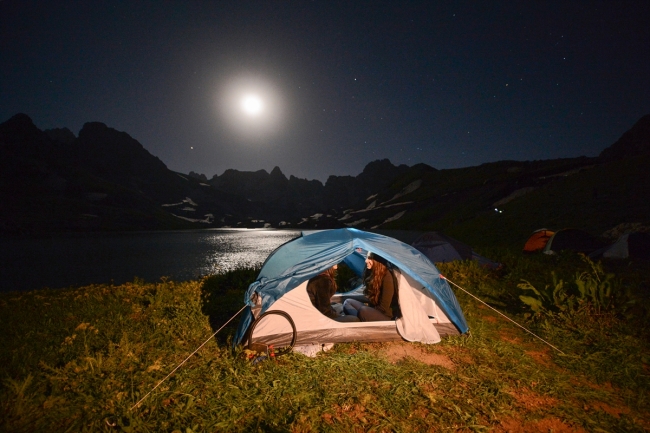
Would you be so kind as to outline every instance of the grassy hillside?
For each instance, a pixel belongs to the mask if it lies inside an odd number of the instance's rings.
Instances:
[[[404,176],[400,178],[387,190],[379,191],[375,199],[375,207],[370,210],[358,211],[351,213],[369,220],[358,227],[369,228],[378,224],[384,229],[447,230],[484,215],[494,210],[494,204],[508,197],[515,192],[543,189],[557,182],[562,173],[570,173],[594,166],[595,160],[587,158],[574,158],[531,162],[503,161],[458,169],[431,171],[411,170]],[[392,222],[383,222],[400,211],[404,211],[404,215]],[[420,185],[410,192],[408,185]],[[358,205],[362,209],[370,203]]]
[[[526,162],[504,161],[459,169],[422,172],[414,169],[398,180],[388,189],[377,194],[349,213],[345,222],[361,229],[440,231],[478,248],[499,246],[520,250],[531,233],[540,228],[559,229],[578,228],[600,237],[604,232],[624,223],[650,224],[650,201],[645,198],[650,187],[650,153],[618,161],[604,162],[588,158]]]
[[[635,222],[646,223],[650,222],[650,201],[646,197],[650,187],[650,154],[591,168],[557,180],[499,207],[504,213],[497,213],[490,210],[468,221],[448,227],[448,233],[478,245],[500,245],[523,246],[527,238],[534,230],[544,227],[554,229],[569,228],[579,228],[590,232],[594,235],[599,235],[619,224]]]
[[[648,312],[642,288],[648,288],[648,264],[626,263],[617,277],[608,276],[598,265],[570,255],[521,257],[502,250],[497,258],[507,266],[493,274],[470,263],[440,265],[441,272],[452,281],[511,316],[560,349],[564,355],[534,338],[455,287],[470,328],[470,334],[429,346],[415,343],[341,344],[313,359],[295,353],[253,365],[240,351],[231,352],[229,343],[235,324],[228,326],[136,407],[132,407],[242,306],[243,290],[257,272],[250,268],[187,283],[137,281],[119,286],[95,285],[82,288],[0,294],[0,376],[0,431],[164,431],[177,432],[232,431],[502,431],[646,431],[650,426],[650,396]],[[524,304],[520,295],[539,300],[539,304]]]

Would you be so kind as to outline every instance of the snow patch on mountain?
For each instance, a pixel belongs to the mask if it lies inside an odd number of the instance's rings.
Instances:
[[[375,200],[371,202],[364,210],[371,210],[375,208],[377,203],[377,201]]]
[[[368,221],[368,219],[364,219],[366,218],[358,220],[348,223],[346,223],[347,226],[351,226],[353,227],[362,223]]]
[[[382,204],[388,203],[398,198],[408,194],[415,191],[416,190],[422,185],[422,181],[421,179],[411,182],[411,183],[402,189],[399,193],[395,194],[392,198]]]
[[[379,227],[384,224],[394,221],[402,217],[406,212],[407,211],[402,211],[400,212],[389,218],[388,218],[383,222],[382,223],[372,227],[372,229],[375,229]]]
[[[214,221],[214,217],[213,214],[208,214],[204,215],[205,219],[190,218],[178,215],[172,213],[170,214],[180,219],[186,220],[187,221],[197,223],[195,222],[201,223],[210,224]]]
[[[507,203],[515,199],[523,196],[531,192],[537,188],[533,187],[526,187],[524,188],[518,189],[516,190],[506,197],[501,199],[494,203],[493,204],[494,207],[497,207]]]
[[[198,206],[198,204],[193,201],[190,197],[186,197],[185,199],[178,203],[164,204],[160,205],[163,207],[170,207],[179,206],[181,205],[188,204],[191,206]],[[187,208],[182,209],[187,211]]]

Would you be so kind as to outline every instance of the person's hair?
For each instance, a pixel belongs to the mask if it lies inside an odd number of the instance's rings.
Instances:
[[[364,293],[373,305],[378,305],[383,280],[388,270],[385,259],[377,260],[378,256],[370,255],[368,258],[374,262],[369,275],[367,275],[364,281],[365,285]]]
[[[335,290],[335,291],[339,289],[338,288],[336,280],[336,269],[333,267],[327,269],[321,273],[331,279],[332,284]]]

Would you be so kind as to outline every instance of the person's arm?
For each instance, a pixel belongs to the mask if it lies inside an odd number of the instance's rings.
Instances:
[[[392,312],[391,305],[395,290],[392,276],[391,275],[389,270],[384,277],[382,282],[382,286],[378,305],[375,308],[383,313],[388,316],[392,316]]]

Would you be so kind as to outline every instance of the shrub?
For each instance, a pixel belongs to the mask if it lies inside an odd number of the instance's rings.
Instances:
[[[241,309],[244,304],[244,295],[247,288],[256,278],[259,273],[260,269],[255,267],[243,267],[220,274],[212,275],[203,279],[201,283],[201,310],[204,315],[208,316],[210,325],[215,330]],[[233,320],[219,337],[219,341],[224,342],[227,337],[233,334],[238,322]]]
[[[634,301],[632,300],[628,289],[612,274],[605,273],[601,263],[595,263],[586,256],[582,256],[584,262],[587,266],[587,270],[576,272],[573,283],[566,283],[553,271],[551,272],[552,280],[552,285],[545,285],[543,289],[536,287],[527,280],[523,280],[518,286],[521,290],[533,293],[529,295],[519,295],[520,300],[529,307],[537,318],[552,318],[559,322],[570,323],[586,319],[594,320],[596,318],[600,320],[607,318],[612,320],[617,316],[625,313]]]

